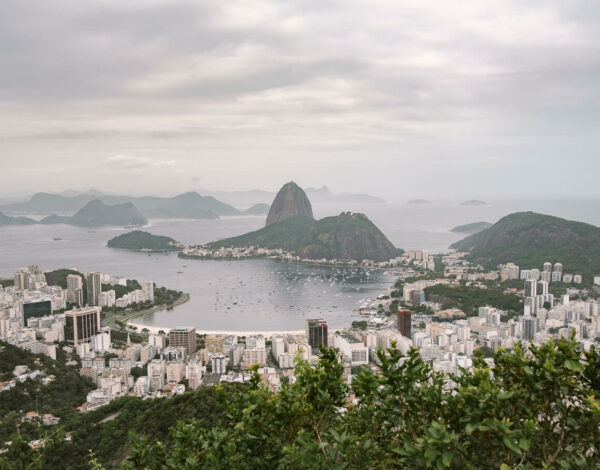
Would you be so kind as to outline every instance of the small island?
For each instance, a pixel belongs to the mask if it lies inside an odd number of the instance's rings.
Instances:
[[[451,229],[450,232],[457,233],[469,234],[473,234],[478,233],[492,226],[493,224],[486,222],[482,221],[480,222],[476,222],[468,224],[462,225],[457,226]]]
[[[465,206],[482,206],[487,205],[486,201],[478,200],[472,199],[474,200],[470,200],[462,202],[460,205]]]
[[[407,202],[407,204],[431,204],[431,201],[423,199],[412,199]]]
[[[184,248],[182,244],[169,237],[165,236],[154,235],[147,232],[136,230],[115,237],[108,241],[107,246],[111,248],[150,252],[162,252],[179,251]]]

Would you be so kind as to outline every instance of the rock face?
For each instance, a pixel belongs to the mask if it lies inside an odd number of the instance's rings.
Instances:
[[[297,216],[307,216],[313,219],[312,206],[304,191],[294,182],[289,182],[283,186],[277,194],[270,208],[266,221],[266,226]]]

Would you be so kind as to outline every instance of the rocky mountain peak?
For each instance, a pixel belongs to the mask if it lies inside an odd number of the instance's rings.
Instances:
[[[306,194],[303,189],[293,182],[289,182],[282,187],[277,194],[272,204],[267,217],[266,224],[268,226],[277,222],[301,215],[313,218],[312,206]]]

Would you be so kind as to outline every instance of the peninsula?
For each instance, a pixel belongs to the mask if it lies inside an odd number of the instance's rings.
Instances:
[[[369,260],[378,262],[390,260],[400,253],[378,228],[363,214],[344,212],[339,215],[316,220],[313,217],[311,204],[303,190],[291,181],[281,188],[271,206],[265,228],[239,236],[213,242],[198,248],[187,249],[179,256],[186,257],[210,257],[212,251],[229,248],[257,247],[264,250],[280,250],[305,259]]]
[[[470,234],[474,234],[486,229],[492,226],[493,224],[486,222],[482,221],[480,222],[476,222],[468,224],[462,225],[457,226],[451,229],[450,232],[457,233]]]

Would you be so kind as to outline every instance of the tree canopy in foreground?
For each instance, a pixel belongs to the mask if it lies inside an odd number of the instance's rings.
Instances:
[[[455,376],[434,371],[413,349],[406,358],[393,348],[380,354],[382,375],[378,376],[364,368],[352,383],[356,400],[348,400],[348,390],[342,379],[342,369],[335,350],[325,350],[316,368],[301,361],[297,367],[297,383],[284,385],[280,393],[268,392],[255,377],[251,389],[240,390],[229,403],[229,424],[206,430],[194,422],[181,422],[172,431],[172,444],[150,443],[138,436],[126,464],[126,468],[255,468],[335,469],[358,468],[448,468],[465,469],[500,468],[597,468],[600,464],[600,405],[598,401],[600,357],[595,347],[585,353],[578,342],[562,339],[526,349],[518,344],[512,352],[499,351],[489,365],[483,358],[476,359],[474,369]]]
[[[216,389],[226,411],[215,427],[206,427],[199,421],[181,421],[172,429],[168,440],[153,443],[142,434],[130,435],[131,445],[123,467],[127,469],[266,468],[295,469],[367,469],[426,468],[481,469],[598,468],[600,464],[600,353],[594,348],[586,352],[576,341],[563,339],[527,348],[517,344],[513,351],[498,351],[490,361],[477,357],[473,369],[456,376],[435,371],[413,350],[406,357],[393,348],[380,353],[381,375],[363,367],[349,389],[342,380],[343,369],[336,350],[324,350],[316,367],[300,361],[297,365],[295,383],[285,383],[279,393],[268,392],[255,372],[250,386]],[[92,466],[102,468],[93,459]]]

